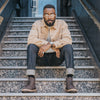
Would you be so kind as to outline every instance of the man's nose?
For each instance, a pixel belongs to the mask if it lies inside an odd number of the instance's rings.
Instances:
[[[48,19],[51,19],[51,16],[48,16]]]

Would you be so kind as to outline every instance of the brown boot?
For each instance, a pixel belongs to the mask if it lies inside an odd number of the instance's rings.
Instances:
[[[75,86],[74,88],[72,77],[67,77],[66,80],[66,92],[71,93],[77,93],[77,89],[75,89]]]
[[[29,84],[25,87],[22,89],[22,93],[31,93],[36,92],[35,79],[35,77],[29,77]]]

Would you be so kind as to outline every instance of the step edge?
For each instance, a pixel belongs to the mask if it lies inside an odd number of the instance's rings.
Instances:
[[[7,67],[9,66],[0,66],[0,70],[7,69],[13,69],[11,70],[18,69],[27,69],[27,66],[15,66],[17,67],[14,66],[10,67],[12,66]],[[38,66],[36,66],[36,69],[66,69],[66,67],[64,66],[57,66],[51,67],[52,66],[48,67],[44,66],[46,67]],[[76,66],[73,68],[78,69],[96,69],[96,66]]]
[[[36,78],[37,83],[38,82],[42,82],[40,81],[45,82],[65,82],[66,79],[64,78]],[[73,82],[100,82],[100,78],[73,78]],[[28,81],[28,78],[0,78],[0,82],[5,82],[8,81],[6,82],[10,81],[9,82],[22,81]]]
[[[14,18],[43,18],[41,17],[11,17]],[[71,17],[66,16],[68,17],[55,17],[58,18],[74,18],[76,17],[70,16]]]
[[[6,30],[10,32],[11,31],[31,31],[29,30]],[[81,31],[80,27],[79,29],[69,29],[70,31],[77,30]]]
[[[43,19],[33,19],[35,18],[31,19],[32,18],[29,19],[25,18],[27,19],[20,19],[16,20],[17,19],[12,19],[11,22],[18,22],[16,21],[20,22],[20,20],[23,22],[23,21],[27,21],[25,22],[30,21],[34,21],[41,20]],[[76,19],[72,18],[74,19],[67,18],[62,19],[60,20],[72,21],[76,21]],[[59,18],[58,19],[59,21]]]
[[[10,38],[16,38],[20,37],[23,38],[21,37],[26,38],[29,36],[27,35],[7,35],[9,36],[5,36],[3,37]],[[73,37],[83,37],[83,35],[70,35]]]
[[[7,51],[18,50],[25,50],[26,52],[27,48],[3,48],[2,50],[4,51],[9,50]],[[89,48],[73,48],[73,50],[81,50],[81,51],[85,50],[89,50]]]
[[[44,96],[55,97],[53,96],[57,97],[55,96],[60,97],[66,97],[64,96],[71,97],[71,96],[78,97],[76,96],[81,97],[81,96],[84,97],[100,97],[100,93],[0,93],[0,96],[3,97],[3,96],[7,97],[10,96],[8,97],[12,96],[11,97],[17,96],[15,97],[21,96],[19,97],[26,96],[24,97],[33,96],[31,97],[36,96],[43,97]]]
[[[16,57],[0,57],[0,60],[7,59],[27,59],[27,57],[23,56],[21,57],[17,56],[19,57],[14,56]],[[94,57],[88,56],[89,57],[81,56],[74,56],[74,59],[90,59]]]
[[[18,26],[25,27],[23,26],[27,27],[29,26],[29,27],[33,25],[8,25],[11,27],[12,26],[13,27],[17,26],[18,28]],[[79,26],[78,27],[80,26],[76,24],[77,25],[73,24],[75,25],[67,25],[69,26],[73,26],[71,27],[75,26]]]
[[[27,43],[27,41],[4,41],[4,43],[17,43],[15,44],[21,43],[19,44],[23,43]],[[86,41],[72,41],[72,43],[86,43]]]

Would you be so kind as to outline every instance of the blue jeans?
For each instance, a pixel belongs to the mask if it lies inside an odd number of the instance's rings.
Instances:
[[[64,46],[61,48],[60,49],[60,58],[58,58],[56,57],[56,53],[55,52],[53,53],[44,53],[44,56],[43,57],[39,57],[38,54],[39,49],[36,45],[32,44],[30,44],[29,46],[28,44],[27,53],[27,69],[34,69],[35,71],[35,67],[36,65],[43,66],[56,66],[61,65],[61,64],[65,59],[66,68],[74,68],[73,51],[72,45],[69,44]]]

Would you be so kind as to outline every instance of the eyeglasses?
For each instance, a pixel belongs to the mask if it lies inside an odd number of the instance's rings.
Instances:
[[[56,15],[54,14],[49,14],[51,15],[47,14],[44,14],[45,17],[54,17]]]

